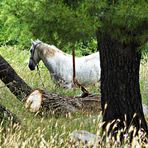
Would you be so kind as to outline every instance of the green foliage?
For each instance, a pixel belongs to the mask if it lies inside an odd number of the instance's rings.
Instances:
[[[77,42],[75,45],[75,49],[77,57],[78,56],[85,56],[93,53],[97,51],[96,46],[97,48],[97,41],[95,39],[91,39],[91,40],[84,42]]]
[[[0,7],[1,11],[0,18],[1,25],[0,32],[1,36],[0,37],[0,44],[14,44],[19,43],[17,44],[27,45],[29,40],[32,38],[38,38],[48,43],[51,43],[62,47],[71,43],[73,44],[78,41],[82,41],[89,40],[91,36],[93,36],[95,29],[95,24],[93,18],[89,15],[88,15],[86,7],[83,7],[83,3],[79,3],[79,6],[73,10],[66,2],[61,1],[45,0],[41,0],[37,1],[33,0],[32,1],[28,0],[3,0]]]
[[[100,18],[100,20],[102,24],[99,28],[104,30],[104,31],[109,33],[113,38],[122,42],[127,43],[131,41],[136,41],[140,43],[138,44],[143,44],[146,42],[147,30],[146,26],[148,25],[148,16],[147,2],[146,0],[123,0],[120,0],[116,1],[110,1],[110,4],[107,0],[106,3],[108,4],[104,6],[106,7],[103,7],[102,15]]]
[[[96,0],[78,0],[73,1],[71,0],[30,0],[1,0],[0,5],[0,44],[7,44],[11,45],[18,44],[24,46],[30,46],[30,39],[39,39],[51,44],[54,44],[60,48],[74,47],[78,47],[78,45],[84,44],[92,41],[95,37],[95,33],[97,29],[102,30],[109,33],[113,38],[122,42],[129,42],[133,40],[137,41],[140,45],[145,44],[146,40],[147,32],[146,26],[148,25],[148,13],[147,4],[146,0],[111,0],[113,1],[104,0],[100,1]],[[77,51],[80,53],[86,54],[92,52],[90,49],[87,53],[83,53],[83,51]]]
[[[9,0],[11,1],[5,0],[3,0],[0,7],[1,12],[0,17],[0,22],[1,26],[0,31],[0,44],[7,44],[11,45],[18,44],[24,45],[26,41],[30,40],[30,39],[32,36],[31,32],[28,30],[28,26],[30,26],[25,22],[23,20],[23,11],[21,7],[22,5],[22,1],[14,0],[16,1]]]
[[[142,53],[142,58],[144,62],[148,62],[148,42],[147,42],[141,47]]]
[[[73,46],[70,44],[65,45],[64,48],[62,48],[63,51],[68,53],[71,54],[72,54],[72,50],[74,47],[76,56],[85,56],[93,53],[97,51],[97,50],[96,46],[97,48],[97,43],[96,39],[92,39],[94,38],[90,39],[89,41],[80,42],[76,42]]]

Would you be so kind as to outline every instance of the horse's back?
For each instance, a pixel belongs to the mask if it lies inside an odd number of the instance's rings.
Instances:
[[[97,53],[94,53],[90,55],[80,58],[80,60],[77,60],[76,63],[76,72],[77,78],[80,82],[81,84],[86,85],[93,84],[97,83],[100,79],[101,68],[100,67],[100,61],[99,52],[95,52]]]

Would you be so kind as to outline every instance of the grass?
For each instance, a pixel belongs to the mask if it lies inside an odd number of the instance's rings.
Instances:
[[[140,84],[141,90],[142,100],[144,104],[148,105],[148,54],[146,54],[145,53],[144,58],[141,63],[140,68]]]
[[[5,86],[1,81],[0,84],[0,104],[5,106],[14,113],[18,116],[21,121],[21,126],[16,127],[14,132],[11,127],[6,129],[6,135],[3,134],[3,130],[0,128],[1,136],[1,140],[0,142],[2,147],[61,147],[69,147],[69,143],[67,141],[69,135],[72,131],[77,130],[86,130],[92,133],[96,133],[100,130],[98,125],[102,124],[101,123],[101,116],[98,116],[91,120],[89,115],[83,115],[79,113],[73,114],[75,115],[61,116],[57,117],[53,115],[46,117],[41,116],[37,115],[37,116],[25,109],[24,104],[15,98]],[[58,93],[62,95],[79,95],[81,90],[77,89],[75,91],[62,89],[63,88],[57,88],[51,80],[48,72],[44,65],[41,62],[40,66],[41,79],[37,72],[38,71],[31,71],[28,69],[29,53],[27,50],[21,51],[14,47],[0,47],[0,53],[11,65],[15,70],[25,81],[29,85],[34,88],[42,88],[50,92]],[[144,60],[144,63],[142,60],[140,71],[140,80],[142,99],[143,103],[148,105],[148,66],[148,62]],[[94,87],[88,89],[92,92],[97,92],[98,90]],[[144,58],[148,58],[146,54]],[[42,83],[45,83],[43,88]]]

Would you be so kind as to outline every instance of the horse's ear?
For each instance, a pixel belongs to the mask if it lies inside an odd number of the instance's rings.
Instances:
[[[38,38],[37,41],[37,42],[41,42]]]
[[[33,45],[34,42],[31,38],[31,42]]]

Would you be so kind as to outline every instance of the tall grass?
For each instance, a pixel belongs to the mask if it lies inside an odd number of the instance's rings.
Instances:
[[[95,116],[85,115],[80,113],[76,113],[72,115],[63,116],[59,116],[49,115],[48,116],[36,115],[26,110],[23,103],[16,99],[5,86],[1,81],[0,84],[0,104],[2,104],[18,116],[21,121],[21,125],[19,126],[15,125],[15,127],[11,126],[4,131],[1,125],[0,128],[0,133],[1,139],[0,143],[1,147],[60,147],[71,147],[68,142],[70,133],[75,130],[86,130],[92,133],[101,133],[100,127],[102,123],[101,122],[101,117],[99,114]],[[62,95],[78,95],[82,92],[78,89],[74,90],[66,90],[61,88],[57,88],[51,80],[48,72],[42,62],[39,66],[41,75],[41,79],[37,71],[30,71],[28,68],[29,54],[28,50],[19,51],[16,47],[0,47],[0,53],[11,65],[15,70],[25,81],[29,85],[34,88],[41,88],[50,92],[58,93]],[[140,71],[140,78],[141,90],[143,101],[143,103],[148,105],[148,93],[147,89],[148,83],[148,63],[142,61]],[[130,144],[128,140],[123,143],[116,142],[108,137],[104,142],[102,140],[102,147],[109,142],[109,147],[112,142],[112,146],[118,147],[119,146],[125,146]],[[139,146],[146,145],[141,140],[140,142],[138,137],[136,137],[134,142]],[[92,92],[98,93],[98,88],[93,87],[88,89]],[[44,83],[44,86],[41,84]]]

